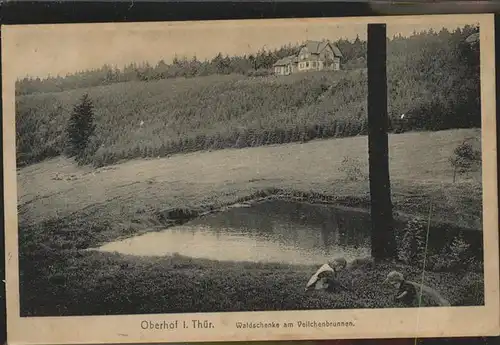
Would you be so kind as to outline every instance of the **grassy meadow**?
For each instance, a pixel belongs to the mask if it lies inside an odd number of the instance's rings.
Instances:
[[[356,269],[342,278],[353,290],[326,296],[316,293],[304,294],[304,284],[317,267],[292,267],[288,265],[220,262],[175,256],[155,259],[124,256],[84,250],[110,241],[164,228],[171,224],[164,216],[170,210],[183,210],[194,215],[258,196],[281,194],[287,196],[305,196],[312,201],[325,201],[350,206],[369,207],[369,190],[366,175],[357,181],[349,181],[341,168],[342,158],[347,156],[360,163],[361,171],[367,172],[367,136],[337,139],[317,140],[311,142],[174,155],[167,158],[133,160],[97,169],[87,166],[79,166],[61,157],[20,168],[18,172],[20,257],[21,277],[21,310],[24,315],[48,315],[107,314],[156,312],[277,309],[282,306],[292,309],[393,307],[392,290],[379,284],[385,274],[394,267],[387,264]],[[390,135],[390,162],[393,201],[396,213],[426,217],[430,200],[434,206],[433,222],[446,222],[481,232],[481,172],[461,176],[453,184],[453,171],[448,160],[455,147],[466,139],[480,142],[480,129],[462,129],[433,132],[416,132]],[[482,304],[482,271],[452,272],[427,273],[426,282],[439,291],[454,304]],[[400,266],[410,279],[418,279],[417,269],[409,266]],[[191,296],[204,295],[203,302]]]

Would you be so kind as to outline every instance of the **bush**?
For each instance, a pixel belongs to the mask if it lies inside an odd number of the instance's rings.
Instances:
[[[443,248],[440,254],[434,255],[429,259],[429,269],[436,271],[453,271],[471,268],[477,269],[478,264],[469,253],[470,245],[458,234],[453,240],[450,246]]]
[[[426,240],[426,221],[418,217],[416,217],[409,220],[403,230],[403,234],[398,247],[398,255],[400,260],[409,265],[416,266],[422,269],[426,253],[425,254]]]
[[[479,150],[475,150],[470,142],[466,140],[456,147],[452,155],[449,160],[451,165],[454,169],[453,178],[453,182],[456,182],[456,173],[463,173],[467,172],[471,170],[481,162],[481,153]]]
[[[361,162],[355,158],[351,158],[345,155],[340,165],[339,171],[345,174],[348,181],[358,181],[362,180],[366,178],[366,176],[363,171]]]
[[[470,263],[470,259],[467,254],[471,244],[466,243],[462,236],[459,235],[454,238],[450,246],[449,253],[450,260],[455,263],[455,266],[465,266]]]

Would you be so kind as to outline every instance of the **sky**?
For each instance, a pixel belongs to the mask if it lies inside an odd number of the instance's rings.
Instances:
[[[176,56],[196,57],[200,60],[211,59],[219,52],[230,55],[240,55],[254,53],[263,48],[272,49],[288,44],[296,44],[308,39],[313,40],[327,39],[334,41],[340,38],[355,39],[357,35],[362,39],[366,39],[368,17],[358,18],[296,19],[188,22],[120,23],[88,24],[22,25],[3,27],[2,34],[4,51],[9,54],[4,66],[18,79],[26,76],[39,77],[63,75],[87,69],[98,68],[106,64],[121,68],[132,62],[148,62],[154,66],[161,58],[168,63]],[[387,27],[387,33],[389,37],[399,34],[407,36],[416,31],[432,29],[439,31],[444,27],[451,29],[478,22],[476,16],[444,16],[406,17],[400,20],[396,17],[392,18]]]

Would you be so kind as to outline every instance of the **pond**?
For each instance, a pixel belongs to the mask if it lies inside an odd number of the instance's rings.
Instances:
[[[310,265],[324,262],[338,256],[342,256],[349,260],[370,255],[370,233],[371,229],[369,213],[363,210],[325,205],[321,205],[279,200],[255,203],[249,207],[231,208],[225,211],[206,215],[192,220],[180,226],[174,226],[162,231],[152,232],[127,239],[105,244],[98,250],[140,256],[164,256],[176,253],[185,256],[225,261],[238,261],[267,262]]]

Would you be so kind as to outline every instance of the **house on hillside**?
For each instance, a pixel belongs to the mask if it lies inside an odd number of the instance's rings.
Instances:
[[[306,41],[306,43],[301,46],[298,54],[286,57],[279,60],[274,64],[274,71],[276,75],[287,75],[299,72],[331,70],[340,70],[340,59],[342,58],[342,54],[338,47],[327,41]]]

